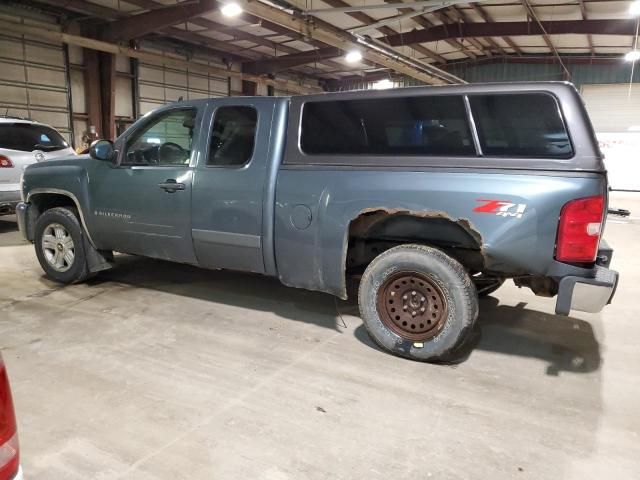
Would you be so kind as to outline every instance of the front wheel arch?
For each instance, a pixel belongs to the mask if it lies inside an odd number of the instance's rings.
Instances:
[[[114,263],[113,253],[108,250],[101,250],[97,248],[88,230],[80,203],[75,195],[70,192],[62,190],[50,190],[42,191],[36,189],[28,194],[28,199],[29,207],[25,225],[27,230],[26,235],[28,240],[34,242],[35,238],[36,225],[39,218],[48,211],[54,208],[63,208],[67,209],[74,215],[81,226],[84,250],[90,273],[95,273],[104,270],[110,269]]]
[[[90,236],[80,203],[77,197],[72,193],[68,191],[59,189],[34,189],[27,194],[26,202],[29,206],[29,213],[26,220],[27,238],[32,242],[35,234],[35,226],[38,218],[48,210],[59,207],[72,208],[77,217],[90,244],[95,248],[95,244]]]

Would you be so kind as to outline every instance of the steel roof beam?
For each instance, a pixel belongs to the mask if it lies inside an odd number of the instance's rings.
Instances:
[[[446,59],[431,50],[421,46],[417,45],[413,48],[418,52],[439,63],[446,63]],[[366,14],[361,12],[354,11],[352,12],[347,12],[347,15],[366,25],[375,22],[375,19]],[[338,8],[349,5],[343,0],[324,0],[324,2]],[[377,30],[385,35],[392,35],[397,33],[394,29],[388,26],[383,26],[377,29]]]
[[[477,58],[477,55],[469,50],[464,44],[454,39],[445,39],[444,41],[448,44],[453,48],[459,51],[464,54],[468,57],[472,59]],[[435,23],[429,20],[426,16],[422,15],[411,18],[411,21],[424,28],[429,29],[435,26]],[[398,10],[402,13],[407,13],[412,10],[409,8],[403,8]],[[423,46],[415,44],[414,48],[419,51],[418,47],[425,48]],[[394,3],[395,0],[385,0],[389,3]],[[447,63],[446,59],[441,63]]]
[[[146,12],[128,16],[124,18],[109,23],[103,30],[102,34],[104,39],[111,41],[120,40],[129,40],[139,38],[154,32],[186,21],[190,19],[214,10],[218,8],[218,3],[214,0],[201,0],[197,3],[192,3],[184,5],[180,4],[159,9],[153,9]]]
[[[144,62],[157,63],[177,69],[188,69],[192,71],[224,77],[241,79],[273,86],[284,90],[302,93],[309,93],[321,91],[318,87],[302,84],[298,82],[287,80],[274,80],[218,67],[185,60],[160,54],[129,48],[118,44],[97,40],[83,36],[64,33],[44,25],[25,25],[0,19],[0,30],[10,32],[32,36],[55,42],[64,43],[94,50],[138,59]]]
[[[342,50],[360,49],[364,58],[375,63],[430,84],[465,83],[462,79],[435,67],[410,58],[379,43],[371,41],[363,37],[358,38],[341,29],[313,17],[304,17],[300,14],[295,14],[290,10],[273,6],[260,2],[244,0],[237,1],[246,12],[282,26],[291,30],[302,33],[308,37],[341,49]]]
[[[335,47],[327,47],[320,49],[300,52],[288,55],[255,61],[243,63],[243,71],[257,75],[273,73],[306,64],[329,59],[339,57],[343,55],[343,51]]]
[[[419,43],[432,42],[454,38],[459,38],[543,35],[542,26],[548,35],[567,34],[629,35],[635,35],[635,20],[628,20],[589,20],[555,21],[527,22],[462,23],[454,29],[446,25],[439,25],[426,30],[417,30],[385,37],[381,39],[392,46],[408,45]]]
[[[470,6],[477,14],[479,14],[484,21],[489,23],[494,21],[492,17],[477,3],[471,3]],[[507,36],[502,39],[513,49],[516,54],[521,55],[522,53],[520,47],[509,37]]]
[[[582,19],[585,20],[588,18],[585,4],[583,0],[578,0],[578,1],[580,8]],[[592,55],[595,55],[595,53],[592,35],[588,33],[587,37],[589,48]]]

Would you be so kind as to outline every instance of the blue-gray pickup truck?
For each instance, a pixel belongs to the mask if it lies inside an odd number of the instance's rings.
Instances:
[[[37,257],[47,276],[61,283],[79,282],[114,264],[113,252],[141,255],[213,269],[229,269],[275,276],[288,286],[323,291],[346,299],[348,278],[360,279],[358,298],[362,318],[371,337],[387,351],[419,361],[445,360],[467,339],[478,314],[478,297],[495,291],[508,278],[542,296],[556,297],[556,313],[567,315],[572,309],[596,313],[612,300],[619,274],[608,268],[613,253],[602,238],[607,208],[607,176],[595,136],[580,96],[569,83],[536,83],[467,85],[337,93],[292,97],[236,97],[186,101],[167,105],[142,117],[114,142],[95,141],[88,156],[52,160],[29,166],[24,173],[18,219],[23,236],[34,243]]]

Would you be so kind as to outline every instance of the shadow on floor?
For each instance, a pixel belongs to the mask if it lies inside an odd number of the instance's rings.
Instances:
[[[502,354],[536,358],[547,362],[546,374],[556,376],[562,371],[581,373],[593,372],[599,368],[601,361],[599,344],[589,323],[575,318],[548,314],[543,312],[527,309],[523,303],[516,306],[500,305],[498,299],[492,296],[481,299],[479,317],[469,342],[451,358],[450,363],[461,363],[467,360],[474,350],[485,350]],[[380,349],[369,337],[363,324],[355,332],[356,338],[373,348]]]
[[[338,325],[342,324],[342,315],[359,316],[356,300],[357,283],[353,282],[348,285],[350,301],[340,301],[327,294],[286,287],[273,278],[227,271],[211,271],[191,266],[132,256],[119,256],[116,268],[102,273],[88,282],[92,286],[111,281],[135,287],[146,288],[186,297],[258,310],[272,312],[281,317],[339,331]],[[465,362],[475,348],[504,354],[538,358],[548,363],[547,374],[556,375],[562,371],[590,373],[600,367],[600,350],[591,325],[587,322],[574,318],[553,315],[528,309],[524,303],[514,307],[500,304],[494,296],[480,300],[480,314],[470,341],[456,355],[452,363]],[[367,335],[363,325],[359,325],[354,334],[360,341],[373,348],[378,348]]]
[[[18,231],[18,226],[14,216],[3,216],[0,220],[0,234],[10,232]]]
[[[21,245],[27,243],[22,237],[19,231],[15,215],[0,216],[0,247]]]
[[[87,282],[90,285],[99,285],[105,282],[115,282],[137,288],[145,288],[181,296],[217,303],[270,312],[284,318],[314,324],[321,327],[339,331],[338,324],[342,323],[336,310],[336,302],[332,296],[322,293],[286,287],[278,279],[263,276],[229,271],[218,271],[202,269],[197,267],[140,257],[122,255],[117,257],[117,264],[115,268],[101,273]]]
[[[477,348],[498,353],[534,357],[548,362],[547,374],[556,375],[562,371],[585,373],[597,370],[601,364],[600,347],[592,327],[588,322],[571,317],[548,314],[526,308],[526,303],[521,303],[514,307],[503,305],[494,297],[486,297],[480,303],[480,312],[478,323],[480,332]]]

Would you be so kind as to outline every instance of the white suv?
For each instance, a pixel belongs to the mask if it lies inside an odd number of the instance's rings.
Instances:
[[[31,120],[5,116],[0,116],[0,215],[4,215],[14,213],[16,204],[20,201],[20,177],[27,165],[41,161],[68,155],[76,154],[59,132],[47,125]]]

